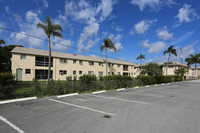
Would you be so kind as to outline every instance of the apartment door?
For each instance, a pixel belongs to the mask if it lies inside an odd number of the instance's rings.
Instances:
[[[18,68],[16,72],[16,80],[18,81],[22,81],[22,69],[20,68]]]

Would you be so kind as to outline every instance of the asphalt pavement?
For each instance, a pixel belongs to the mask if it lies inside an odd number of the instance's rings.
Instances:
[[[86,94],[82,94],[75,96],[61,98],[51,97],[28,101],[19,102],[0,105],[0,133],[24,133],[22,132],[31,133],[200,133],[200,80],[195,80],[197,81],[183,82],[171,84],[155,85],[137,88],[138,89],[131,88],[119,91],[109,91],[95,95],[90,93]]]

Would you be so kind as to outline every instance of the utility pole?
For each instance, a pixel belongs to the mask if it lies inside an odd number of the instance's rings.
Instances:
[[[182,69],[184,69],[183,64],[183,60],[182,51],[182,47],[181,50],[181,59],[182,65]],[[184,81],[184,72],[182,76],[182,81]]]

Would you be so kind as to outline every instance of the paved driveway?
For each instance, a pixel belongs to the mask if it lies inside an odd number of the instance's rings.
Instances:
[[[46,98],[29,101],[0,105],[0,133],[15,133],[19,132],[34,133],[200,133],[200,81],[191,81],[193,82],[188,82],[145,87],[134,89],[128,89],[117,92],[118,91],[111,91],[95,95],[91,94],[83,94],[71,97],[57,98],[56,97]]]

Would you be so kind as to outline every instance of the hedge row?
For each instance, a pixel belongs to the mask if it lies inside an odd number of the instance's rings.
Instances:
[[[182,81],[182,76],[175,75],[169,76],[148,76],[138,75],[136,79],[140,80],[145,85],[157,84],[164,83],[177,82]],[[183,78],[186,79],[186,76]]]

